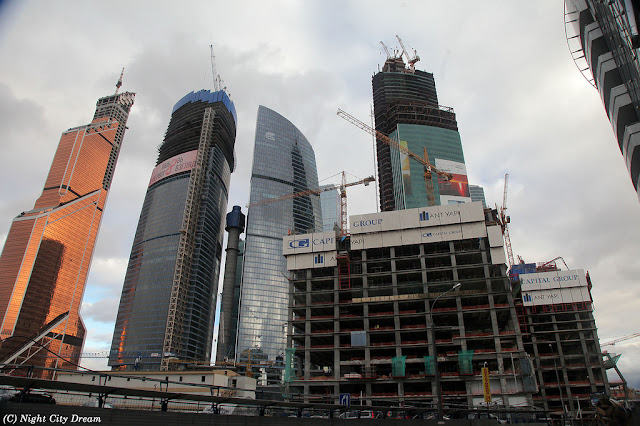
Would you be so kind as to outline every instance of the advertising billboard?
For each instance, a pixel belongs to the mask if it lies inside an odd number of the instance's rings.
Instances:
[[[413,194],[411,176],[411,168],[410,159],[408,155],[401,151],[399,152],[401,165],[402,180],[404,192],[405,197],[414,195]],[[408,145],[407,141],[402,141],[402,140],[398,142],[402,147],[408,150]]]
[[[524,274],[519,275],[521,285],[523,302],[524,306],[531,306],[591,302],[591,296],[588,288],[584,270],[579,270],[557,271],[538,273]]]
[[[469,202],[464,204],[446,205],[377,213],[349,216],[349,230],[352,235],[356,234],[373,233],[384,231],[429,227],[451,224],[456,224],[472,222],[485,222],[484,211],[481,202]]]
[[[443,205],[470,202],[471,200],[466,168],[465,164],[458,162],[436,158],[435,163],[436,168],[444,172],[450,173],[453,177],[448,181],[438,178],[438,186],[440,194],[440,203]]]
[[[328,232],[324,232],[309,234],[292,235],[283,237],[283,255],[288,256],[286,255],[309,253],[326,252],[336,250],[337,245],[336,244],[335,232],[332,231]]]
[[[187,152],[177,155],[164,161],[153,169],[150,181],[148,187],[163,179],[179,173],[189,171],[196,165],[197,155],[197,150]]]

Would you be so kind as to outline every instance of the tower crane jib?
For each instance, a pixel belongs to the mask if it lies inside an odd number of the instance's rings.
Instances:
[[[386,135],[376,130],[342,110],[338,109],[337,115],[354,125],[376,137],[377,139],[398,150],[423,166],[424,170],[424,175],[427,197],[427,202],[429,206],[435,206],[435,200],[434,189],[432,179],[432,173],[435,173],[444,180],[451,180],[453,176],[449,173],[440,170],[430,163],[425,147],[424,152],[424,158],[419,156]]]
[[[268,204],[309,195],[318,195],[323,192],[337,189],[339,191],[341,204],[341,215],[340,219],[341,225],[341,235],[347,235],[347,211],[346,188],[357,185],[363,184],[367,187],[370,182],[372,182],[376,179],[372,176],[353,182],[346,183],[345,174],[343,170],[341,184],[338,186],[333,185],[322,188],[312,189],[289,194],[274,198],[267,198],[256,202],[250,203],[245,206],[248,208]]]

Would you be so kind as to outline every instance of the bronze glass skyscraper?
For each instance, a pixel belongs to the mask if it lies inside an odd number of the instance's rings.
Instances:
[[[90,124],[66,130],[62,135],[41,195],[31,210],[24,211],[13,220],[0,260],[0,307],[2,338],[6,339],[0,348],[0,361],[34,337],[43,326],[58,316],[68,311],[70,315],[39,342],[56,354],[77,363],[84,343],[85,329],[79,311],[89,268],[105,203],[135,93],[116,94],[98,99],[93,119]],[[40,346],[35,345],[17,360],[38,366],[73,368],[75,367],[44,350],[35,353]],[[48,373],[36,370],[35,375],[47,377]]]

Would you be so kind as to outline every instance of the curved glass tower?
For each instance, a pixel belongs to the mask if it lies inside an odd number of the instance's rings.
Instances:
[[[175,105],[164,141],[160,147],[157,164],[152,174],[135,235],[125,279],[112,342],[109,364],[113,368],[150,370],[169,369],[183,362],[210,362],[218,282],[230,175],[234,167],[234,148],[237,118],[234,105],[223,91],[213,92],[203,91],[188,94]]]
[[[286,343],[286,331],[289,285],[286,275],[286,261],[282,253],[282,238],[289,233],[306,233],[321,229],[322,225],[319,195],[311,195],[259,205],[250,206],[247,215],[246,238],[237,336],[236,359],[247,361],[251,352],[251,359],[267,358],[274,361],[283,356]],[[259,106],[256,126],[254,156],[251,181],[250,204],[269,198],[273,198],[318,187],[318,182],[314,150],[306,138],[292,123],[276,112],[263,106]],[[276,373],[272,380],[279,380]]]
[[[618,147],[622,155],[636,193],[640,200],[640,61],[638,57],[640,46],[640,34],[638,30],[640,19],[640,3],[631,1],[613,1],[607,2],[588,0],[565,0],[565,26],[570,50],[574,60],[583,74],[597,89],[601,97],[605,111],[613,129]]]

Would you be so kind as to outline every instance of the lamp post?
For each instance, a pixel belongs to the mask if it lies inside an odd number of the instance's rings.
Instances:
[[[436,339],[435,328],[433,318],[433,312],[434,306],[439,299],[446,294],[458,288],[463,284],[457,282],[453,287],[441,294],[432,302],[431,307],[429,314],[430,318],[431,334],[431,346],[433,354],[434,360],[434,369],[436,393],[437,401],[436,400],[437,414],[438,420],[443,420],[442,394],[440,386],[440,381],[438,363],[438,357],[436,345]]]

